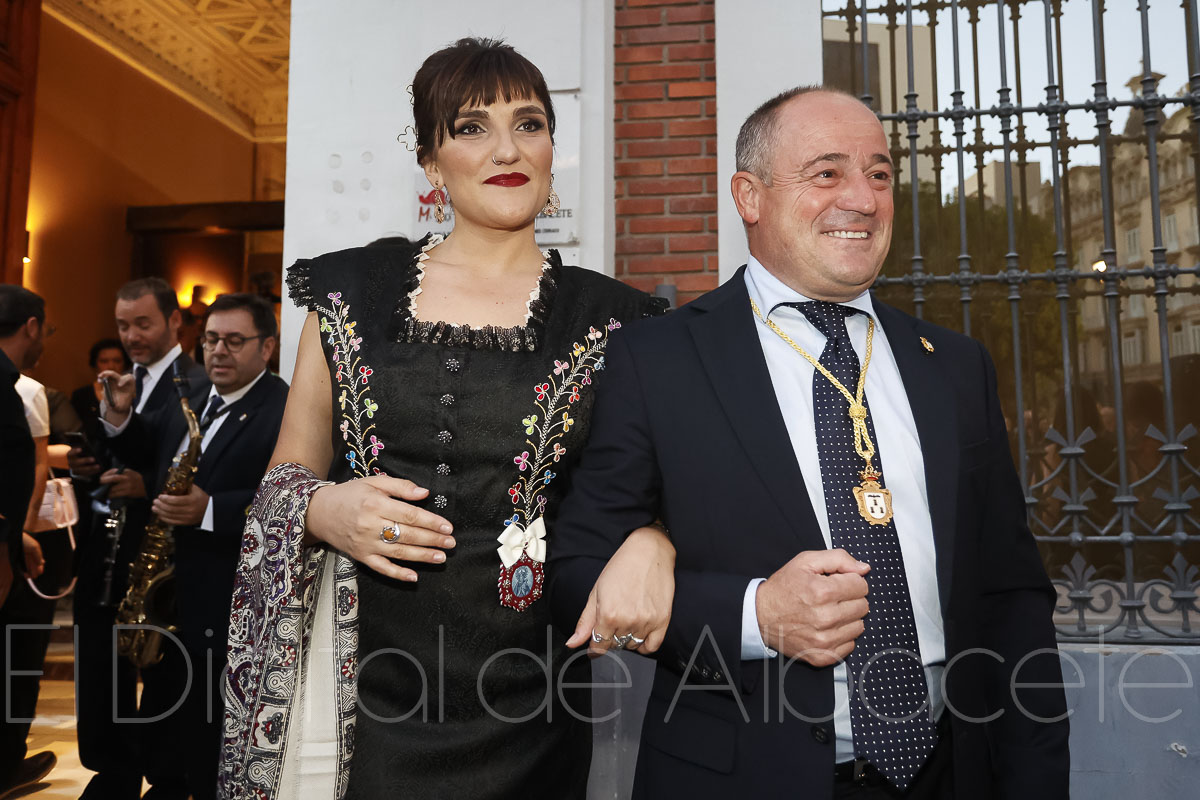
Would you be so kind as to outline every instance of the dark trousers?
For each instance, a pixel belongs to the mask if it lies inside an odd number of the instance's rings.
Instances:
[[[0,664],[4,669],[4,719],[3,732],[0,736],[0,781],[7,781],[28,754],[26,742],[36,710],[40,689],[41,674],[52,631],[55,601],[39,598],[28,586],[23,575],[16,574],[10,593],[0,611]],[[66,536],[56,531],[36,536],[43,545],[48,570],[38,584],[44,593],[53,594],[62,579],[61,573],[69,571],[69,561],[65,562],[57,550],[57,538]]]
[[[194,800],[214,800],[216,793],[217,773],[221,750],[224,708],[221,692],[222,676],[226,663],[223,639],[209,649],[191,651],[194,674],[184,714],[184,723],[187,733],[187,756],[186,769],[188,786]]]
[[[142,772],[137,762],[137,726],[131,723],[137,716],[137,671],[127,659],[115,655],[113,632],[115,609],[101,607],[87,564],[82,562],[74,613],[76,627],[75,660],[77,735],[81,765],[97,773],[113,786],[106,792],[112,796],[139,796]]]
[[[16,577],[11,591],[0,613],[0,626],[3,630],[3,642],[0,646],[5,667],[5,712],[3,733],[0,737],[0,778],[8,780],[27,755],[26,741],[35,712],[40,689],[40,680],[46,652],[49,643],[54,610],[53,602],[40,599],[31,592],[22,577]],[[39,627],[22,628],[27,625]]]

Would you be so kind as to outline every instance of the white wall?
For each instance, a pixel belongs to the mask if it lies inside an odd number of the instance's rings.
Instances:
[[[417,194],[430,188],[415,167],[415,156],[397,139],[413,121],[407,88],[424,57],[464,35],[502,37],[540,67],[555,98],[570,142],[559,135],[555,167],[577,198],[578,241],[560,243],[565,260],[611,273],[613,260],[612,75],[612,0],[565,0],[551,4],[537,0],[443,0],[435,4],[410,0],[292,0],[284,260],[290,265],[295,259],[360,245],[385,235],[421,236],[426,232],[417,221]],[[284,302],[281,372],[290,377],[304,311]]]
[[[741,124],[763,101],[796,85],[819,83],[823,80],[821,0],[715,0],[717,94],[719,275],[722,282],[730,278],[746,260],[748,253],[742,224],[729,190],[729,182],[735,171],[735,143]]]

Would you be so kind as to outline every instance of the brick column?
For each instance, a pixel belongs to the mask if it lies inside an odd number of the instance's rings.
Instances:
[[[728,191],[716,174],[715,30],[713,0],[615,0],[614,66],[616,223],[615,277],[649,292],[659,283],[675,284],[680,305],[717,286],[717,192]]]

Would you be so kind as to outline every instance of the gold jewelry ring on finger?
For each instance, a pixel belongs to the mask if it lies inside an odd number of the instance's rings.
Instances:
[[[591,638],[592,642],[598,644],[604,642],[608,637],[598,634],[593,627],[591,634]]]
[[[385,543],[391,545],[400,542],[401,535],[399,523],[393,521],[383,527],[379,534],[380,539]]]
[[[628,633],[621,635],[614,635],[613,640],[614,644],[619,648],[623,649],[635,639],[632,633]]]
[[[627,634],[630,643],[636,648],[640,646],[645,643],[646,639],[635,635],[631,633]]]

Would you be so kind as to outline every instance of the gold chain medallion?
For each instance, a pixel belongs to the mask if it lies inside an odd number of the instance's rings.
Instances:
[[[887,525],[892,519],[893,513],[890,490],[882,488],[878,480],[880,476],[878,472],[869,468],[859,474],[863,479],[861,486],[852,488],[857,504],[860,515],[869,523],[875,525]]]
[[[861,486],[852,488],[860,514],[869,524],[886,526],[893,516],[891,492],[880,485],[881,473],[872,466],[876,448],[870,438],[866,422],[868,414],[863,400],[866,375],[871,360],[874,328],[874,319],[868,316],[868,330],[866,346],[866,355],[854,395],[823,365],[794,341],[776,324],[763,316],[755,301],[750,298],[751,307],[757,318],[810,363],[821,374],[837,388],[849,403],[848,414],[853,424],[856,453],[865,460],[865,467],[859,476],[864,480]]]

